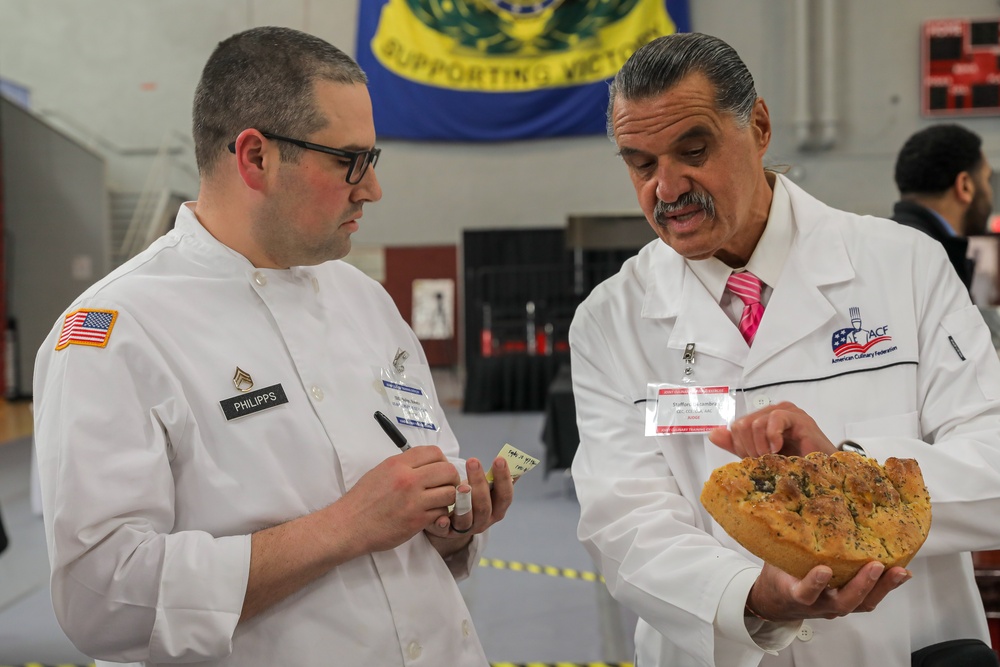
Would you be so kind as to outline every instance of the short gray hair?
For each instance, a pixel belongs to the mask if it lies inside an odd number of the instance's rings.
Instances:
[[[675,33],[660,37],[642,46],[628,59],[611,83],[607,116],[607,135],[614,141],[612,122],[613,108],[616,100],[648,100],[663,93],[694,72],[703,74],[715,88],[717,111],[732,114],[741,128],[748,126],[757,96],[753,78],[745,64],[734,49],[721,39],[701,33]]]
[[[301,139],[324,127],[328,121],[316,106],[314,95],[314,83],[319,80],[348,84],[367,84],[366,75],[353,59],[338,48],[319,38],[296,30],[280,27],[258,27],[238,33],[219,43],[207,61],[195,93],[193,109],[193,135],[198,170],[203,177],[210,174],[230,143],[245,129],[252,128]],[[281,160],[296,161],[303,150],[298,147],[281,141],[279,148]]]

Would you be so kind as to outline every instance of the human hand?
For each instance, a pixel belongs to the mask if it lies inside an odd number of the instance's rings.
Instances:
[[[776,622],[797,621],[812,618],[832,619],[852,613],[873,611],[886,595],[910,579],[913,574],[901,567],[893,567],[886,570],[882,563],[874,561],[862,567],[854,578],[838,589],[826,588],[833,572],[828,567],[821,565],[814,568],[801,580],[767,563],[751,589],[747,602],[748,607],[761,618]]]
[[[769,453],[778,453],[788,456],[804,456],[809,453],[819,451],[829,454],[836,452],[836,448],[807,413],[792,403],[782,402],[739,418],[728,428],[718,428],[708,434],[709,441],[741,458],[760,456]]]
[[[365,474],[338,503],[346,503],[350,509],[352,524],[357,530],[357,538],[367,545],[366,552],[382,551],[394,548],[412,537],[441,517],[448,518],[448,506],[455,502],[456,488],[460,481],[457,470],[437,446],[417,446],[396,455],[390,456]]]
[[[464,491],[466,486],[471,494],[472,510],[464,514],[441,517],[426,529],[428,537],[442,555],[447,555],[463,547],[471,540],[471,536],[483,532],[492,525],[503,519],[513,499],[513,480],[506,460],[498,456],[493,463],[493,484],[491,489],[480,461],[472,457],[466,462],[467,484],[463,484],[458,487],[459,492]]]

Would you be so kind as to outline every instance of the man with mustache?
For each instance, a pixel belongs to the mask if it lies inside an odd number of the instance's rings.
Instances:
[[[1000,364],[983,320],[936,241],[887,220],[858,216],[828,207],[763,165],[772,130],[769,111],[744,63],[730,45],[709,35],[680,33],[659,38],[636,51],[611,83],[607,128],[626,166],[641,207],[658,237],[589,295],[576,312],[570,331],[573,383],[581,442],[571,469],[582,512],[577,535],[599,565],[612,595],[637,614],[636,663],[639,667],[856,666],[909,667],[912,651],[949,640],[976,639],[972,646],[994,659],[968,552],[1000,546],[1000,458]],[[845,586],[830,590],[831,569],[821,564],[800,580],[752,556],[721,529],[698,501],[711,471],[742,456],[832,454],[847,448],[881,460],[891,456],[918,460],[930,493],[934,519],[926,544],[905,569],[870,561]]]
[[[968,257],[968,237],[984,233],[993,210],[993,196],[991,183],[992,169],[982,150],[982,140],[977,134],[957,124],[942,124],[929,127],[915,133],[905,142],[898,155],[894,175],[901,199],[894,206],[892,220],[925,232],[943,245],[953,266],[967,288],[971,287],[974,271],[974,260]]]
[[[201,184],[198,200],[181,206],[173,231],[85,292],[57,322],[39,352],[35,377],[35,429],[56,616],[67,635],[86,655],[116,663],[264,666],[289,665],[486,665],[487,661],[456,582],[477,562],[485,530],[503,517],[513,497],[511,475],[502,457],[492,462],[492,487],[479,460],[463,461],[437,398],[420,343],[383,288],[344,261],[365,206],[381,199],[372,110],[364,73],[349,56],[321,39],[287,28],[260,27],[221,41],[209,58],[195,93],[193,134]],[[375,420],[376,411],[386,414],[401,434]],[[450,513],[460,490],[465,511]]]

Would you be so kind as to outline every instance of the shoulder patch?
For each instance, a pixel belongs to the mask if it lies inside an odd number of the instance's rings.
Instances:
[[[111,310],[97,310],[81,309],[67,315],[66,316],[55,350],[61,350],[72,344],[101,347],[105,347],[109,341],[112,329],[117,318],[118,312]]]

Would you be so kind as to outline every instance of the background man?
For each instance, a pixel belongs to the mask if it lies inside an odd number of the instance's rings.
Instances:
[[[613,596],[638,614],[636,663],[642,667],[786,665],[821,667],[850,665],[909,666],[911,650],[948,639],[970,636],[989,641],[985,617],[967,552],[1000,545],[1000,523],[991,520],[1000,506],[1000,365],[984,322],[936,242],[891,222],[832,210],[762,164],[772,133],[767,105],[757,96],[752,76],[731,46],[704,34],[676,34],[655,40],[636,51],[613,80],[607,123],[648,220],[659,237],[596,289],[578,309],[570,333],[575,398],[581,442],[571,470],[582,509],[577,535],[598,563]],[[710,471],[741,456],[833,453],[847,438],[879,461],[891,455],[919,460],[935,512],[928,540],[907,569],[870,562],[840,589],[827,589],[832,570],[819,565],[800,580],[758,561],[724,533],[698,502]],[[735,395],[736,420],[709,433],[646,437],[646,418],[659,404],[646,393],[659,382],[679,387],[729,387]],[[843,331],[857,332],[865,352],[837,355]]]
[[[510,473],[498,458],[491,491],[480,462],[471,458],[463,469],[473,501],[473,511],[451,518],[447,507],[456,501],[458,445],[441,411],[420,345],[381,286],[343,262],[366,205],[382,197],[374,166],[379,156],[364,73],[349,56],[318,38],[285,28],[255,28],[221,42],[207,62],[194,99],[194,137],[202,187],[197,201],[181,206],[174,230],[83,294],[58,321],[39,352],[35,380],[35,427],[56,615],[69,638],[85,653],[104,660],[223,665],[405,665],[485,665],[486,659],[455,581],[475,563],[485,529],[503,517],[513,495]],[[401,452],[372,416],[377,409],[397,418],[400,386],[406,391],[411,426],[401,426],[412,449]]]
[[[942,124],[929,127],[915,133],[905,142],[898,155],[894,175],[902,199],[895,203],[892,218],[902,224],[921,230],[944,245],[950,261],[967,288],[971,287],[974,271],[974,260],[968,257],[968,236],[984,233],[993,210],[993,194],[990,180],[992,169],[981,148],[981,137],[957,124]]]

